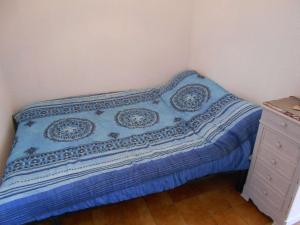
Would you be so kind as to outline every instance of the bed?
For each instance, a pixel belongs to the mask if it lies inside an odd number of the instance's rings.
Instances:
[[[121,201],[174,188],[193,179],[221,172],[246,170],[249,166],[249,160],[255,140],[261,108],[230,93],[211,80],[193,71],[186,71],[174,77],[169,83],[157,88],[142,90],[135,90],[45,101],[27,106],[14,116],[17,127],[16,134],[11,153],[8,159],[0,188],[0,224],[22,224],[92,207]]]

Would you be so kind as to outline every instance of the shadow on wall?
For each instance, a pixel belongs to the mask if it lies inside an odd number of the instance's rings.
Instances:
[[[0,161],[0,175],[1,177],[5,164],[5,163],[10,151],[13,137],[14,136],[14,132],[12,118],[13,111],[12,108],[12,98],[13,100],[10,90],[10,88],[8,87],[3,75],[0,69],[0,100],[1,104],[0,111]]]
[[[3,140],[2,145],[3,149],[0,149],[0,177],[1,177],[4,171],[5,163],[9,155],[11,148],[12,144],[12,140],[14,136],[14,131],[11,120],[9,120],[10,122],[7,126],[3,126],[7,128],[0,131],[3,132],[3,136],[0,138]]]

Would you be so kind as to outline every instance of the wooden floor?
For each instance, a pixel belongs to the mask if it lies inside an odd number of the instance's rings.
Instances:
[[[116,204],[96,208],[66,215],[60,218],[63,225],[269,225],[273,223],[269,218],[259,212],[252,203],[248,203],[240,197],[239,193],[235,191],[234,175],[220,175],[211,177],[192,182],[173,190],[147,196],[148,197],[139,198]],[[49,224],[46,221],[43,225]]]

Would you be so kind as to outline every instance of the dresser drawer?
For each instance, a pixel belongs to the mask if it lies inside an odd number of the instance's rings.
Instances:
[[[287,160],[283,158],[282,158],[277,154],[272,151],[272,149],[269,149],[262,145],[259,148],[259,150],[257,158],[263,161],[265,166],[271,170],[272,170],[279,173],[283,176],[291,180],[294,175],[296,167],[294,164],[292,164]]]
[[[290,185],[290,181],[282,176],[278,173],[274,172],[273,170],[268,167],[264,165],[264,163],[261,159],[257,159],[254,169],[253,176],[257,176],[261,178],[269,185],[278,191],[282,196],[286,196],[287,193]]]
[[[297,124],[292,122],[288,119],[286,118],[282,115],[277,115],[276,113],[272,112],[267,109],[266,108],[263,112],[261,120],[265,125],[269,126],[274,129],[296,140],[300,140],[300,134],[299,129],[300,131],[300,126]]]
[[[272,218],[276,217],[278,215],[279,211],[273,204],[268,201],[265,200],[265,196],[259,191],[257,191],[252,189],[252,191],[250,197],[251,199],[259,210],[268,216]]]
[[[265,128],[263,132],[263,136],[261,142],[261,143],[265,148],[269,148],[272,149],[275,154],[278,154],[288,159],[289,162],[294,164],[295,166],[298,162],[300,149],[300,144],[297,144],[291,140],[284,136],[276,132],[272,131],[267,128]]]
[[[274,209],[279,210],[280,210],[284,202],[284,196],[283,196],[269,185],[262,179],[261,178],[257,176],[253,176],[251,183],[251,185],[253,196],[259,196],[261,200],[262,201],[273,207]]]

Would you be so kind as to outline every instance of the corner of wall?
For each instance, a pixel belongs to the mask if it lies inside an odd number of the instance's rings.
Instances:
[[[267,0],[241,1],[230,0],[221,2],[206,0],[194,1],[189,58],[188,66],[209,77],[231,92],[239,96],[254,102],[259,103],[269,100],[288,96],[292,95],[299,96],[300,72],[300,46],[299,42],[300,32],[299,26],[300,22],[300,16],[299,11],[300,5],[300,1],[275,1],[271,3]]]

